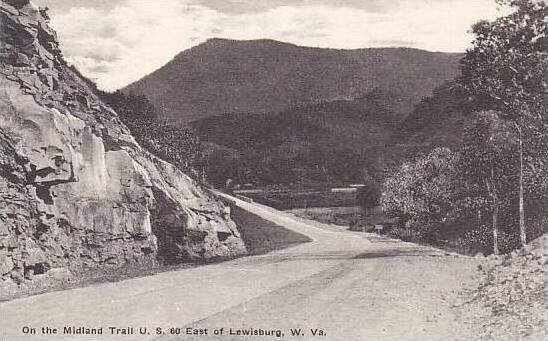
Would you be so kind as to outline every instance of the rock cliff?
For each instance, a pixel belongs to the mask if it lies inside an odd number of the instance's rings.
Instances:
[[[104,104],[92,91],[88,81],[66,64],[59,49],[56,34],[48,25],[48,13],[25,0],[1,0],[0,5],[0,272],[2,297],[22,291],[39,290],[42,282],[49,283],[58,276],[74,276],[85,271],[134,264],[175,263],[185,260],[201,260],[233,257],[247,252],[227,209],[172,165],[155,157],[139,146],[113,110]]]

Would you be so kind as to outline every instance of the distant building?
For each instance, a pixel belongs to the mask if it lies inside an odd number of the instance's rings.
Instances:
[[[355,188],[350,187],[346,188],[331,188],[331,192],[336,193],[352,193],[357,192],[358,188]]]
[[[262,193],[265,191],[262,189],[240,189],[232,191],[236,194],[249,194]]]
[[[366,187],[365,186],[365,184],[350,184],[349,187],[356,188]]]

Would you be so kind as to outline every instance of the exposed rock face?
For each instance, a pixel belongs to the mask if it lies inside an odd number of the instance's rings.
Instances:
[[[171,263],[189,259],[209,259],[219,257],[231,257],[246,253],[244,245],[224,206],[209,196],[188,177],[171,165],[153,156],[139,146],[115,113],[95,96],[84,78],[65,63],[59,50],[56,34],[48,26],[47,14],[26,1],[0,1],[0,274],[3,289],[19,290],[30,282],[36,283],[48,274],[68,271],[74,274],[86,269],[160,260]]]

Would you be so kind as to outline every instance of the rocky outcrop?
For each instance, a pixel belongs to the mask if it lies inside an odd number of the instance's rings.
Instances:
[[[226,208],[173,166],[155,157],[140,147],[114,112],[95,95],[89,82],[63,61],[55,32],[49,28],[47,13],[24,0],[3,0],[0,4],[0,271],[3,297],[28,287],[39,288],[40,279],[51,278],[51,274],[71,275],[98,268],[117,267],[130,263],[152,264],[158,261],[173,263],[185,260],[202,260],[237,256],[246,253],[245,247]]]

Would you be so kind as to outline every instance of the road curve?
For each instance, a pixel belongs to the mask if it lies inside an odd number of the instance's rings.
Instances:
[[[473,281],[477,261],[471,258],[452,255],[436,249],[347,230],[343,228],[304,220],[259,204],[247,202],[218,193],[231,199],[241,208],[294,231],[309,236],[313,241],[264,255],[245,257],[226,262],[82,288],[44,294],[0,303],[0,340],[281,340],[472,340],[476,334],[470,326],[463,324],[451,306],[456,292]],[[82,336],[64,335],[41,335],[41,328],[47,326],[62,331],[65,326],[103,328],[103,334]],[[111,334],[109,327],[121,328],[134,327],[133,334]],[[37,335],[23,335],[23,326],[36,328]],[[238,336],[238,329],[240,333],[275,334],[271,336]],[[187,335],[187,328],[202,335]],[[221,337],[213,334],[223,328]],[[299,329],[301,336],[290,335]],[[139,327],[143,328],[144,335],[139,334]]]

